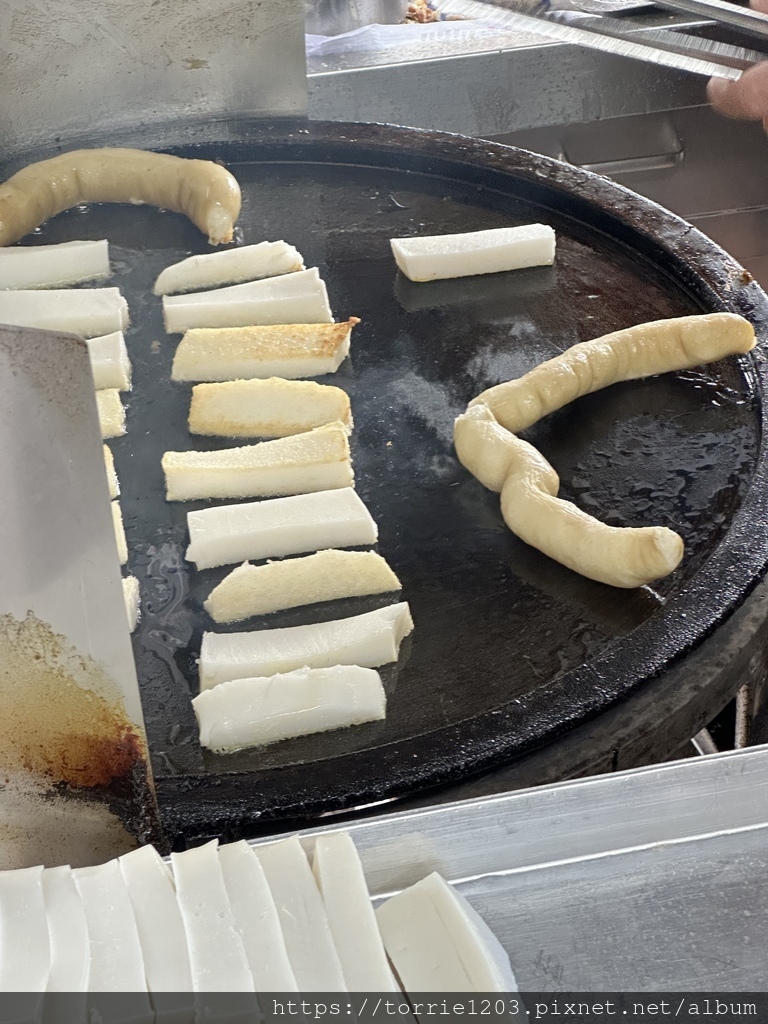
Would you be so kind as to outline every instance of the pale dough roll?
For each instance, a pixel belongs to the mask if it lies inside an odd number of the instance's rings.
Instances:
[[[145,203],[184,214],[215,244],[231,241],[235,222],[240,212],[241,195],[238,183],[226,169],[211,161],[191,159],[133,149],[117,148],[97,148],[71,151],[24,167],[0,186],[0,245],[11,245],[54,215],[81,203],[100,202]]]
[[[755,335],[751,324],[740,316],[730,313],[714,313],[657,321],[643,324],[575,345],[556,357],[541,364],[520,378],[497,385],[485,391],[470,402],[470,407],[483,403],[487,406],[501,425],[514,433],[523,431],[545,416],[582,396],[618,382],[689,368],[715,361],[729,355],[746,353],[755,346]]]

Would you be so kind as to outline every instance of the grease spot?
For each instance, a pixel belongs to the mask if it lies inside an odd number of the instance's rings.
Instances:
[[[0,718],[0,771],[11,772],[21,770],[51,785],[63,784],[76,788],[106,786],[118,778],[129,776],[135,766],[146,759],[143,741],[128,718],[114,684],[102,667],[90,657],[82,655],[62,637],[30,612],[22,622],[9,615],[0,616],[0,693],[4,712]]]

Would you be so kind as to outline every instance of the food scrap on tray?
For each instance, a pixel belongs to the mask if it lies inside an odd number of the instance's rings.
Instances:
[[[454,437],[459,461],[486,486],[501,493],[502,514],[509,528],[525,542],[586,577],[618,587],[631,588],[646,585],[672,572],[683,558],[684,548],[680,535],[665,527],[609,527],[557,496],[560,478],[540,453],[515,433],[533,425],[542,417],[578,398],[614,383],[693,367],[752,350],[756,338],[751,323],[733,313],[712,313],[643,324],[576,345],[519,378],[492,387],[470,402],[466,413],[456,419]]]

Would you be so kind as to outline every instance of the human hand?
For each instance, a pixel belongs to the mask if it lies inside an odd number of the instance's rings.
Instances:
[[[744,72],[737,81],[720,78],[710,78],[707,89],[708,98],[714,107],[721,113],[731,117],[752,120],[761,120],[766,131],[768,131],[768,59]],[[750,0],[750,5],[754,10],[768,14],[768,0]]]

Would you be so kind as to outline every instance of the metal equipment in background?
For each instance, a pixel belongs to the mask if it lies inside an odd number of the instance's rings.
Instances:
[[[123,129],[183,122],[192,138],[196,119],[247,116],[299,116],[307,112],[303,38],[304,12],[302,0],[266,3],[261,0],[185,0],[176,4],[151,0],[59,0],[53,5],[24,0],[5,0],[0,7],[0,38],[7,56],[0,67],[0,137],[6,162],[15,152],[27,156],[39,149],[51,156],[55,148],[84,144],[101,130],[110,130],[115,138]]]

